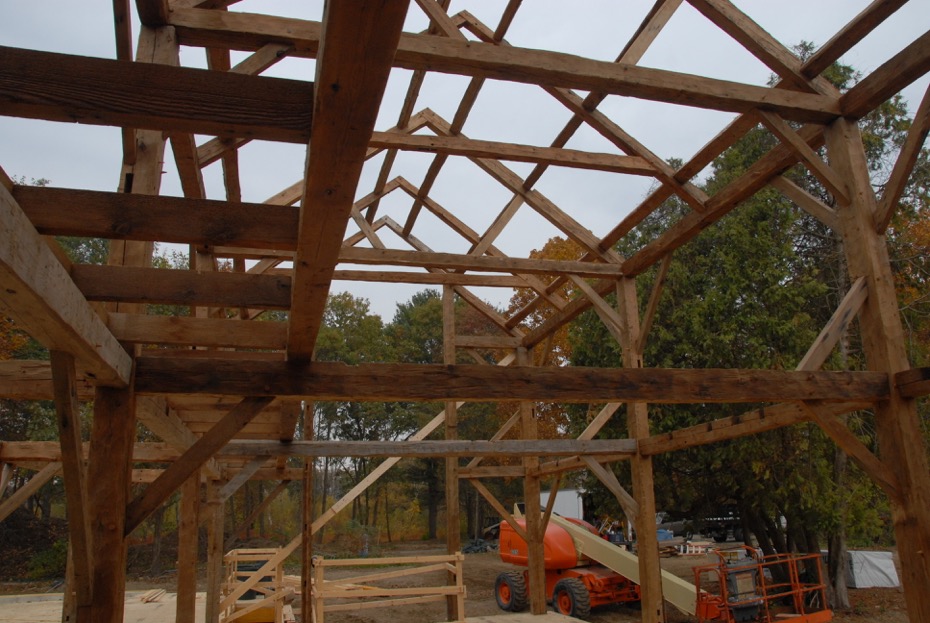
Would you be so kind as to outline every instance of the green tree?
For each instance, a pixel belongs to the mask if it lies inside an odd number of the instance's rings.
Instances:
[[[720,367],[794,369],[849,287],[842,243],[835,233],[769,187],[753,196],[674,254],[645,354],[647,365],[659,367]],[[814,424],[804,424],[751,437],[667,454],[655,458],[657,497],[659,506],[698,518],[733,502],[739,506],[745,526],[767,551],[818,551],[825,536],[832,549],[845,547],[846,536],[856,542],[874,541],[888,534],[888,507],[876,488]],[[914,361],[926,361],[930,312],[928,207],[927,192],[930,168],[924,151],[895,216],[889,239]],[[909,126],[904,102],[897,96],[860,122],[876,188],[882,185]],[[755,128],[715,160],[704,188],[711,195],[735,180],[777,142],[762,126]],[[580,318],[571,329],[572,364],[618,366],[620,350],[591,311]],[[652,405],[650,415],[654,432],[665,432],[741,412],[746,408],[721,405]],[[671,227],[689,208],[672,198],[618,244],[618,251],[628,256]],[[825,367],[852,370],[863,365],[858,339],[850,333]],[[834,198],[800,165],[786,173],[796,183],[831,206]],[[852,414],[848,423],[867,446],[875,447],[874,426],[870,412]],[[851,67],[834,66],[827,74],[842,90],[858,79]],[[656,276],[655,267],[638,278],[641,302],[647,300]],[[606,434],[623,437],[626,427],[621,416]],[[778,517],[787,519],[783,531]]]

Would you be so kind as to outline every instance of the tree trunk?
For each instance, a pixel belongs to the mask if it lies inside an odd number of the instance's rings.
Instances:
[[[326,510],[327,496],[329,485],[329,470],[330,460],[327,456],[323,461],[323,471],[321,484],[320,505],[320,517]],[[317,536],[317,543],[322,545],[324,535],[325,525],[319,529]]]
[[[385,519],[387,539],[389,543],[392,542],[391,528],[390,521],[391,510],[388,501],[388,491],[386,486],[383,490],[384,492],[384,499]]]
[[[165,510],[165,506],[161,505],[155,512],[153,516],[153,541],[152,560],[149,571],[151,576],[158,576],[161,572],[161,562],[160,558],[162,543],[163,522]]]
[[[433,468],[427,482],[428,490],[427,494],[428,510],[428,538],[434,540],[437,536],[438,512],[440,502],[442,498],[442,492],[439,486],[438,473],[438,461],[430,459],[428,462]]]

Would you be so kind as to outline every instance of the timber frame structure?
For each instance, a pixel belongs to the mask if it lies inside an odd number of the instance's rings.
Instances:
[[[222,582],[223,502],[248,478],[312,483],[312,469],[287,467],[287,456],[387,456],[375,478],[404,456],[446,456],[448,499],[457,499],[460,478],[489,495],[479,478],[500,475],[524,477],[533,613],[544,612],[539,478],[567,470],[590,469],[615,493],[639,526],[640,543],[655,543],[653,455],[814,420],[880,485],[890,498],[910,621],[930,621],[930,474],[915,401],[930,392],[930,375],[907,361],[884,233],[930,126],[930,95],[925,97],[883,194],[872,189],[856,121],[930,71],[930,31],[908,42],[843,95],[820,74],[903,6],[907,0],[874,0],[804,62],[727,0],[657,0],[614,63],[510,45],[504,37],[522,2],[509,0],[496,27],[466,12],[449,13],[447,0],[329,1],[319,22],[236,12],[236,0],[137,0],[113,1],[117,55],[109,59],[0,47],[0,115],[122,128],[121,182],[116,192],[21,186],[0,175],[0,302],[5,313],[51,351],[51,361],[0,361],[0,397],[56,401],[61,439],[53,444],[2,443],[0,462],[36,468],[32,489],[62,471],[67,493],[75,620],[103,623],[122,621],[126,536],[174,492],[182,490],[181,557],[195,553],[198,518],[209,525],[210,590]],[[796,371],[656,369],[641,360],[662,280],[642,318],[634,280],[769,184],[842,235],[852,288]],[[334,279],[433,284],[443,287],[445,365],[366,364],[354,367],[313,360],[325,303]],[[666,23],[686,6],[695,9],[781,78],[772,87],[744,84],[639,66],[638,62]],[[407,442],[357,444],[293,439],[302,404],[316,400],[445,401],[446,409]],[[597,106],[610,95],[734,113],[733,120],[677,170],[672,168]],[[485,83],[506,80],[541,89],[570,113],[548,148],[467,138],[461,130]],[[607,231],[593,233],[534,186],[550,166],[654,178],[654,188]],[[623,368],[595,369],[530,365],[553,331],[592,307],[622,347]],[[482,233],[435,200],[430,190],[446,163],[466,158],[512,197]],[[241,202],[238,155],[253,140],[306,145],[304,177],[263,203]],[[494,243],[520,209],[535,212],[585,252],[569,262],[507,256]],[[720,153],[761,122],[780,143],[725,188],[709,197],[694,179]],[[647,404],[659,402],[767,403],[765,410],[661,435],[650,434]],[[459,440],[455,412],[463,401],[519,400],[518,440]],[[532,405],[541,401],[606,404],[579,439],[537,440]],[[673,195],[690,206],[690,213],[629,257],[621,257],[612,246]],[[416,104],[421,84],[434,72],[468,77],[468,85],[452,121]],[[870,369],[858,372],[820,371],[841,330],[857,316]],[[664,622],[657,547],[641,547],[642,621]],[[55,245],[54,235],[99,237],[111,240],[108,266],[72,265]],[[473,286],[530,288],[536,297],[513,315],[503,316],[468,289]],[[500,329],[494,336],[459,336],[451,319],[455,295],[473,306]],[[862,445],[837,417],[860,408],[873,408],[878,422],[879,456]],[[399,72],[410,81],[395,128],[375,131],[386,85]],[[154,241],[190,245],[192,271],[154,269],[151,261]],[[829,208],[781,176],[800,162],[836,197]],[[340,508],[318,517],[305,512],[303,533],[289,547],[304,551],[303,604],[309,604],[310,535]],[[315,80],[288,80],[260,75],[288,57],[315,59]],[[406,150],[433,154],[419,187],[394,173],[394,163]],[[414,234],[426,214],[458,236],[458,244],[434,250]],[[592,129],[616,147],[613,154],[564,148],[580,127]],[[194,620],[190,558],[180,561],[178,622]],[[627,409],[628,439],[594,439],[598,431],[622,405]],[[227,196],[208,200],[202,170],[221,161]],[[458,363],[455,353],[481,348],[504,353],[497,366]],[[76,410],[85,399],[95,402],[90,448],[82,446]],[[379,203],[406,193],[411,201],[404,223],[378,213]],[[159,196],[162,167],[177,167],[184,197]],[[210,69],[180,66],[179,46],[205,48]],[[635,484],[627,494],[604,464],[630,460]],[[149,302],[190,306],[189,318],[145,315]],[[501,470],[479,466],[482,456],[523,456],[522,465]],[[382,164],[374,188],[358,187],[363,165],[376,156]],[[408,12],[428,16],[427,32],[404,32]],[[138,421],[164,442],[134,444]],[[255,322],[267,310],[286,310],[286,322]],[[523,178],[501,161],[532,162],[532,172]],[[567,301],[557,291],[568,280],[584,295]],[[538,308],[549,318],[529,330],[521,323]],[[134,62],[130,22],[137,16],[141,24]],[[138,462],[165,462],[164,470],[134,470]],[[217,620],[221,604],[208,600],[208,622]],[[459,549],[457,529],[448,531],[449,553]],[[217,259],[232,259],[233,272],[216,271]],[[232,67],[230,51],[248,55]],[[133,498],[132,481],[148,483]],[[339,266],[367,264],[368,272]]]

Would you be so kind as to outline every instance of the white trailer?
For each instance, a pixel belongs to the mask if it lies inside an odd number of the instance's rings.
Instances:
[[[583,491],[576,489],[561,489],[557,491],[553,509],[553,513],[563,517],[579,519],[583,519],[583,506],[582,499]],[[540,496],[540,503],[542,508],[546,509],[550,496],[550,491],[543,491]]]

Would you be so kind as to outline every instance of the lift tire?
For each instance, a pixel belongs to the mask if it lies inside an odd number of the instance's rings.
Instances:
[[[507,571],[498,575],[495,584],[495,595],[498,606],[504,611],[517,612],[525,610],[528,604],[528,600],[526,584],[523,573],[516,571]]]
[[[577,578],[565,578],[556,583],[553,592],[553,604],[555,611],[561,614],[577,618],[587,618],[590,614],[591,609],[589,592],[583,581]]]

